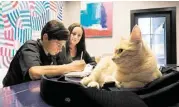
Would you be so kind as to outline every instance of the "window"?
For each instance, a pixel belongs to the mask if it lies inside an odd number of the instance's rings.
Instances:
[[[143,39],[152,50],[155,54],[157,58],[158,62],[158,64],[176,64],[176,8],[174,7],[170,8],[166,8],[152,9],[134,10],[131,11],[131,31],[135,24],[138,24],[140,26],[143,38]]]

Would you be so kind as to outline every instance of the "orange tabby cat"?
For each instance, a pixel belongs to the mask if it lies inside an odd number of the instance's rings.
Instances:
[[[147,46],[142,39],[141,32],[140,28],[136,25],[133,29],[130,36],[130,39],[122,39],[120,40],[120,44],[116,47],[115,52],[113,57],[106,57],[102,58],[92,72],[90,76],[86,77],[81,80],[81,84],[85,85],[89,87],[95,87],[99,88],[102,87],[105,82],[115,81],[117,87],[132,88],[137,88],[142,87],[146,84],[162,76],[162,75],[157,66],[157,61],[150,48],[147,47]]]

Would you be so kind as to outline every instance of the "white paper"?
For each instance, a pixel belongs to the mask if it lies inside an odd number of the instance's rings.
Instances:
[[[89,64],[87,64],[84,69],[83,71],[77,72],[71,72],[64,75],[67,77],[85,77],[91,74],[91,72],[93,68],[93,66]]]

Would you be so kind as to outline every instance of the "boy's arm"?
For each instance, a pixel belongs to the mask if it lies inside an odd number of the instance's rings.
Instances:
[[[74,71],[82,71],[84,69],[85,65],[86,65],[84,61],[75,61],[69,64],[59,65],[55,65],[39,66],[34,66],[29,69],[29,75],[32,80],[39,79],[40,79],[41,75],[45,75],[44,74],[48,76],[54,76],[63,74]]]

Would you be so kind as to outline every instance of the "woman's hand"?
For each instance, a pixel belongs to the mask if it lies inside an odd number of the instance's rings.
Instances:
[[[73,61],[72,63],[70,63],[73,69],[73,71],[83,71],[86,65],[85,61],[83,60],[77,60]]]

